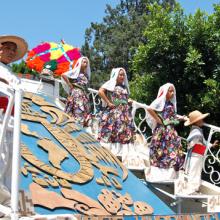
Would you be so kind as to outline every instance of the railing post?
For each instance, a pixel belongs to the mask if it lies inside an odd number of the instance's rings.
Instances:
[[[13,220],[17,220],[18,218],[18,212],[19,188],[19,181],[20,171],[19,173],[20,167],[20,134],[21,114],[21,109],[22,95],[23,91],[18,87],[15,91],[15,103],[14,122],[13,141],[13,147],[12,166],[12,171],[11,190],[11,210],[12,208],[11,219]]]
[[[2,144],[3,146],[3,141],[5,137],[5,135],[7,128],[10,117],[12,111],[14,100],[14,96],[13,92],[9,89],[8,85],[6,85],[0,82],[0,86],[2,87],[0,91],[2,90],[3,93],[8,96],[8,104],[5,114],[3,118],[2,125],[0,129],[0,153],[1,151],[2,146],[3,148]]]

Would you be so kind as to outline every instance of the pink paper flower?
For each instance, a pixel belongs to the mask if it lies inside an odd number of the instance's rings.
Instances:
[[[37,54],[38,54],[46,51],[50,49],[50,44],[48,43],[45,43],[41,44],[32,50],[36,53]]]
[[[46,53],[48,54],[45,54],[41,56],[40,57],[41,60],[45,62],[49,62],[50,60],[50,53]]]
[[[79,59],[81,56],[80,52],[78,48],[75,48],[71,50],[66,52],[70,59],[73,60]]]
[[[61,56],[61,57],[57,59],[58,64],[59,63],[68,62],[64,55]]]

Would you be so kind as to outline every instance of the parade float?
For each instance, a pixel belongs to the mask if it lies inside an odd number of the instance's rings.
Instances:
[[[133,101],[132,112],[134,119],[139,116],[139,120],[134,120],[137,133],[139,138],[137,144],[142,150],[133,149],[126,155],[122,161],[99,143],[92,134],[88,132],[82,127],[74,122],[72,118],[64,112],[64,105],[60,96],[60,79],[52,76],[58,76],[71,68],[80,56],[79,50],[66,44],[43,43],[28,53],[27,65],[42,74],[39,81],[25,79],[21,79],[21,83],[14,88],[0,81],[0,91],[7,99],[7,103],[1,107],[0,136],[0,146],[2,147],[4,141],[8,142],[13,141],[13,158],[7,158],[8,163],[12,163],[11,207],[0,205],[0,211],[14,219],[195,219],[219,219],[217,212],[220,210],[220,175],[218,168],[220,164],[219,157],[220,150],[214,152],[208,148],[207,149],[203,172],[209,177],[209,182],[203,180],[200,195],[185,195],[183,192],[185,180],[184,176],[176,182],[151,182],[145,180],[145,173],[149,166],[147,154],[147,148],[150,138],[146,136],[144,126],[146,119],[144,115],[147,105]],[[94,113],[101,103],[96,90],[89,89]],[[210,130],[208,139],[210,143],[214,133],[220,132],[220,128],[212,125],[206,125]],[[13,140],[4,140],[8,131],[13,132]],[[140,109],[143,114],[139,115]]]

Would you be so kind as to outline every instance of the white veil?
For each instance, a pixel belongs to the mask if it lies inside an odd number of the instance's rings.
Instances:
[[[123,84],[127,89],[128,93],[130,94],[129,86],[126,72],[124,68],[113,68],[111,72],[110,80],[109,80],[102,85],[101,88],[103,88],[109,91],[113,92],[115,88],[117,81],[117,80],[120,70],[123,70],[125,74],[125,76]]]
[[[170,83],[167,83],[165,84],[159,88],[158,94],[156,99],[150,104],[149,108],[152,109],[157,112],[162,112],[164,108],[166,100],[166,96],[168,91],[170,87],[173,87],[174,89],[174,94],[171,100],[170,101],[174,106],[175,112],[177,111],[176,96],[176,91],[174,85]],[[154,130],[157,124],[157,123],[153,117],[152,117],[148,111],[146,113],[146,120],[149,126],[152,130]]]
[[[81,68],[81,66],[83,59],[86,59],[88,63],[86,71],[86,73],[88,77],[89,80],[91,76],[91,74],[90,63],[88,58],[83,56],[84,57],[80,57],[77,61],[73,69],[62,74],[63,75],[67,76],[69,78],[73,79],[77,79],[78,75],[79,76]],[[64,79],[61,76],[61,82],[63,87],[65,91],[69,94],[69,87]]]

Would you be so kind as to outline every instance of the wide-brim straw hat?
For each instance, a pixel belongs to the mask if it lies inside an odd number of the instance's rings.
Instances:
[[[0,44],[6,42],[12,42],[16,44],[17,46],[16,54],[13,60],[11,61],[13,62],[18,60],[22,58],[26,53],[28,49],[28,45],[26,41],[22,38],[17,36],[9,35],[2,35],[4,36],[0,36]]]
[[[185,122],[184,125],[187,126],[191,125],[205,118],[211,114],[207,113],[204,114],[197,110],[196,110],[190,113],[189,114],[188,118]]]

